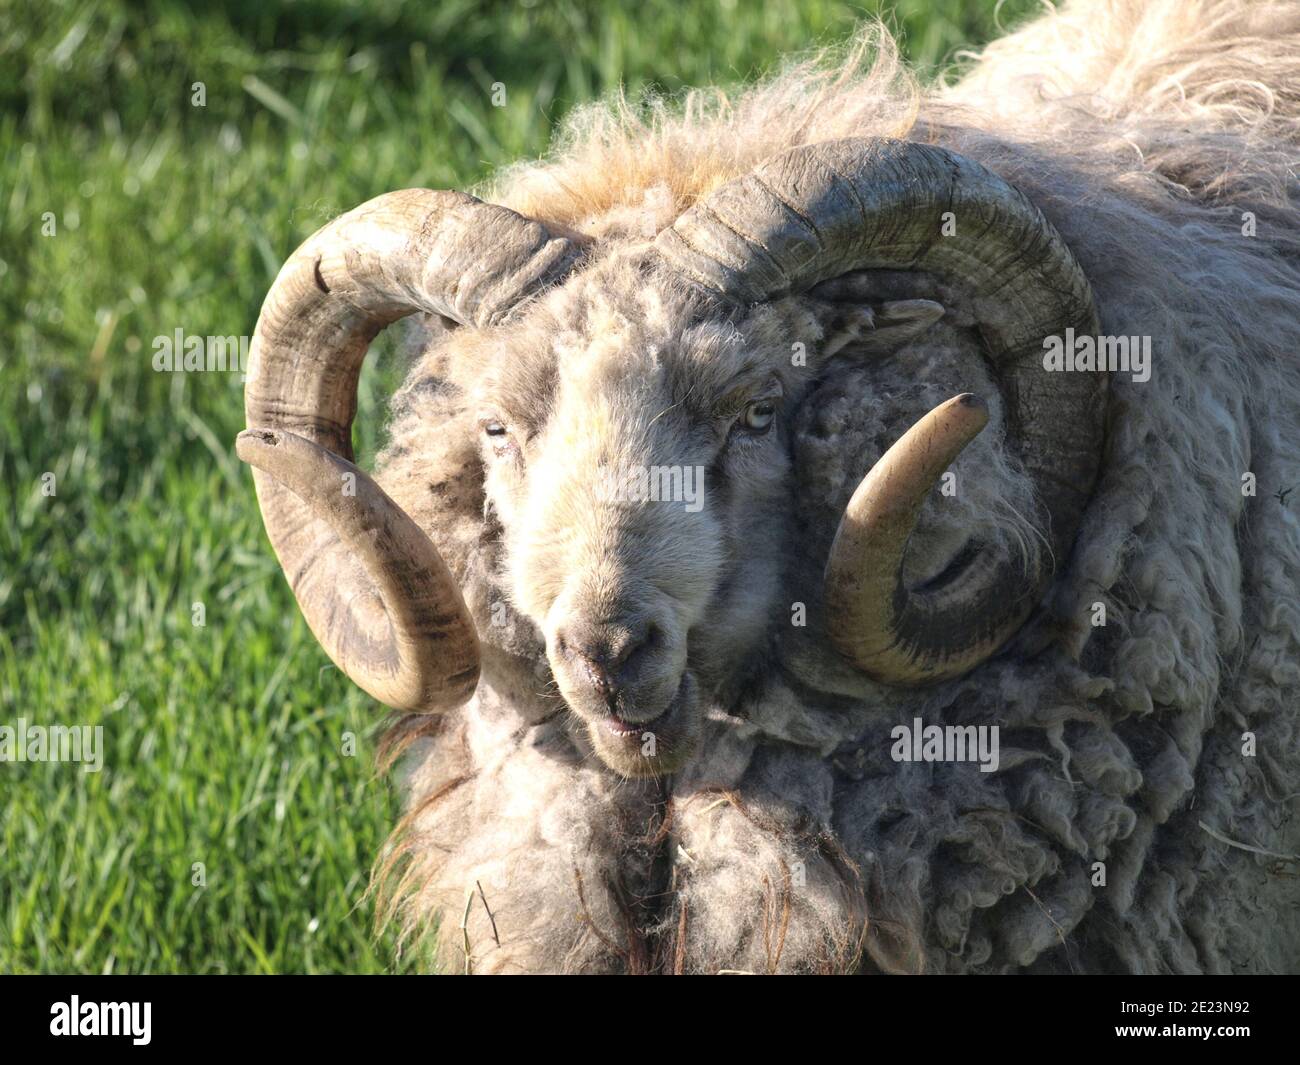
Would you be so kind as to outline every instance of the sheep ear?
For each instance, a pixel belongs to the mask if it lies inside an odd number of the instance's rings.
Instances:
[[[829,321],[821,354],[827,359],[850,349],[849,353],[856,356],[877,356],[891,353],[920,336],[944,315],[944,306],[924,298],[855,306],[838,310]]]

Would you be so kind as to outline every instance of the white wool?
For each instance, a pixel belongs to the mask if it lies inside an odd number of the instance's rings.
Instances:
[[[578,113],[551,158],[503,173],[494,197],[551,226],[611,244],[643,240],[716,186],[788,146],[857,134],[929,139],[977,160],[1024,191],[1064,235],[1093,283],[1104,334],[1152,336],[1155,362],[1149,382],[1113,375],[1103,474],[1076,541],[1036,617],[1005,652],[958,680],[918,692],[888,689],[851,673],[828,652],[818,623],[797,631],[779,609],[751,685],[717,700],[695,761],[669,782],[623,781],[603,768],[554,693],[536,627],[511,609],[500,623],[502,546],[485,508],[473,419],[433,344],[401,392],[380,482],[430,534],[461,580],[484,637],[483,682],[474,702],[432,726],[407,718],[395,727],[410,810],[381,866],[380,892],[411,933],[434,932],[439,966],[452,971],[714,972],[719,971],[1294,971],[1300,963],[1295,856],[1300,854],[1300,490],[1300,390],[1300,206],[1291,162],[1300,143],[1300,3],[1235,0],[1081,0],[992,45],[956,85],[921,93],[904,74],[888,37],[871,29],[844,56],[812,59],[731,98],[711,92],[637,106],[618,101]],[[954,391],[989,384],[955,332],[942,331],[893,360],[829,375],[799,413],[783,587],[778,602],[807,600],[815,620],[821,569],[841,511],[859,478],[901,429]],[[921,527],[940,541],[979,521],[1002,537],[1034,539],[1041,525],[1028,480],[990,433],[958,460],[971,485],[960,510],[927,504]],[[929,722],[1000,726],[1001,770],[987,775],[971,764],[893,762],[891,726],[918,716]]]

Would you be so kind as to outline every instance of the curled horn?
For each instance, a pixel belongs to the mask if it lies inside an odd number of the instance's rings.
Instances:
[[[856,138],[802,146],[778,155],[699,201],[656,239],[659,253],[674,270],[700,285],[742,304],[799,294],[828,279],[863,269],[917,270],[966,288],[973,295],[982,343],[1003,390],[1009,434],[1051,518],[1051,547],[1056,558],[1066,558],[1097,477],[1104,429],[1105,374],[1045,372],[1041,362],[1045,336],[1096,334],[1097,319],[1090,283],[1062,237],[1024,195],[978,163],[936,146],[884,139]],[[959,396],[922,419],[860,484],[839,531],[826,570],[827,628],[834,645],[857,667],[879,680],[902,685],[927,683],[962,674],[989,656],[1023,623],[1051,575],[1048,563],[1028,568],[987,548],[938,584],[907,588],[900,567],[920,499],[949,463],[983,426],[987,416],[979,402]],[[956,233],[942,235],[950,218]]]
[[[311,630],[334,662],[360,687],[391,708],[431,713],[464,703],[476,689],[479,667],[478,638],[459,588],[428,536],[367,475],[352,465],[351,431],[359,372],[370,343],[384,327],[416,311],[428,312],[481,328],[498,324],[526,297],[565,273],[577,255],[569,241],[551,237],[542,226],[506,209],[454,192],[410,189],[383,195],[334,220],[307,240],[284,265],[264,302],[251,347],[245,406],[247,429],[236,439],[237,454],[251,465],[266,530]]]

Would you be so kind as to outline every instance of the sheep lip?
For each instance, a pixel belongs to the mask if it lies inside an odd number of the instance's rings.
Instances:
[[[664,710],[657,716],[633,723],[611,713],[587,720],[587,730],[595,752],[608,768],[628,779],[660,778],[680,770],[693,754],[701,726],[701,718],[698,683],[690,669],[682,674],[677,690]]]
[[[619,740],[640,742],[641,738],[648,732],[662,731],[668,726],[672,725],[690,699],[694,686],[688,679],[688,674],[684,673],[673,696],[663,711],[653,717],[635,721],[631,721],[615,713],[611,713],[600,718],[598,723],[610,734]]]
[[[653,731],[654,727],[663,723],[673,711],[676,699],[665,711],[654,717],[645,721],[629,722],[612,715],[603,719],[601,723],[609,731],[619,738],[627,738],[640,735],[646,731]]]

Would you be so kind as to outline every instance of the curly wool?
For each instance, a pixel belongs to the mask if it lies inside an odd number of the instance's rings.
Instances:
[[[1296,888],[1300,779],[1300,521],[1286,492],[1300,481],[1300,206],[1290,163],[1300,139],[1300,4],[1210,0],[1092,0],[1067,4],[990,47],[954,86],[919,91],[884,32],[870,28],[843,54],[816,56],[735,97],[708,90],[677,101],[613,102],[575,114],[551,158],[504,172],[488,195],[557,229],[612,244],[649,238],[708,191],[785,147],[839,137],[884,135],[936,142],[979,161],[1025,191],[1062,233],[1093,282],[1104,334],[1152,337],[1152,379],[1113,375],[1104,471],[1076,542],[1039,612],[1005,652],[961,679],[919,692],[883,688],[851,672],[826,649],[817,600],[830,539],[854,485],[905,425],[955,390],[989,385],[956,334],[827,376],[800,409],[794,446],[795,494],[783,526],[784,602],[807,604],[806,629],[778,616],[744,686],[719,696],[695,762],[670,782],[623,782],[599,765],[553,690],[540,637],[502,590],[500,532],[486,506],[473,425],[436,337],[396,399],[391,445],[378,462],[383,486],[430,534],[461,580],[484,641],[483,682],[473,703],[440,722],[399,721],[389,738],[408,792],[408,811],[380,867],[385,912],[413,932],[434,930],[440,965],[454,971],[1256,972],[1300,967],[1300,916]],[[954,467],[971,473],[961,510],[925,504],[926,535],[980,525],[1031,539],[1041,519],[1015,461],[982,437]],[[916,717],[938,724],[998,724],[1002,767],[891,761],[889,729]]]

